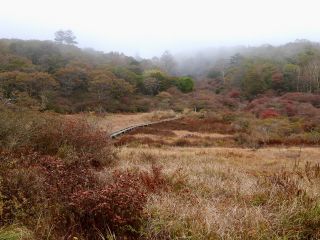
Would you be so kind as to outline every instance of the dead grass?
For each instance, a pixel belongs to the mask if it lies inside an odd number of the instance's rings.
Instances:
[[[92,119],[103,129],[109,129],[113,132],[127,127],[132,125],[139,124],[167,119],[175,117],[176,115],[174,112],[170,111],[157,111],[153,112],[146,113],[128,114],[108,114],[104,116],[91,116]]]
[[[209,133],[232,134],[235,132],[235,131],[230,123],[222,119],[213,118],[209,118],[189,117],[185,116],[184,118],[173,121],[152,125],[152,127],[159,129],[172,130],[183,130],[192,132]]]
[[[149,114],[148,113],[147,119],[150,121],[156,121],[172,118],[177,117],[178,114],[176,113],[172,110],[168,110],[164,111],[165,110],[161,111],[154,111]]]
[[[172,131],[176,136],[185,138],[192,137],[207,137],[220,139],[221,138],[226,138],[234,136],[230,134],[212,133],[206,133],[192,132],[184,130],[174,130],[176,131]]]
[[[115,146],[124,146],[122,145],[132,146],[145,145],[162,147],[167,146],[190,147],[208,147],[213,146],[217,147],[226,146],[233,147],[237,146],[235,141],[233,135],[227,134],[213,133],[209,133],[191,132],[187,130],[170,130],[158,129],[155,127],[151,126],[149,127],[141,128],[134,130],[130,132],[126,135],[122,136],[115,140]]]
[[[156,118],[157,114],[161,114],[159,113],[151,112],[149,113],[139,113],[135,114],[127,113],[112,114],[110,113],[103,115],[104,114],[98,115],[100,114],[81,114],[67,115],[67,117],[77,118],[78,117],[85,117],[103,130],[107,130],[113,132],[127,127],[132,125],[144,123],[152,121]],[[173,116],[169,115],[160,115],[164,118],[161,119],[169,118]],[[168,116],[170,117],[165,117]]]
[[[156,163],[165,166],[163,170],[177,186],[172,191],[149,198],[146,210],[149,218],[144,227],[143,232],[148,239],[317,239],[320,235],[319,218],[318,207],[320,191],[319,186],[319,176],[315,177],[317,163],[319,163],[320,149],[316,148],[267,148],[254,151],[250,149],[224,148],[170,147],[150,148],[140,146],[136,148],[122,147],[119,151],[120,162],[118,168],[129,168],[148,169],[150,165]],[[313,176],[310,182],[308,175]],[[314,170],[307,170],[312,166]]]
[[[173,131],[161,129],[156,129],[151,126],[149,127],[144,127],[139,129],[135,129],[135,130],[129,132],[128,134],[133,135],[137,134],[141,135],[142,134],[149,135],[160,136],[169,137],[176,136],[176,133]]]
[[[239,148],[236,139],[236,130],[230,122],[216,118],[208,119],[186,117],[180,120],[153,125],[149,127],[135,130],[115,140],[117,148],[119,163],[112,168],[123,170],[131,169],[145,171],[155,164],[163,167],[163,171],[170,185],[170,190],[149,196],[144,211],[148,217],[139,232],[143,239],[320,239],[320,170],[319,163],[320,149],[310,147],[281,147],[278,143],[275,147],[255,148]],[[121,120],[122,124],[133,125],[119,115],[110,120],[114,123]],[[140,115],[138,119],[146,121],[148,117],[144,118]],[[262,131],[257,131],[260,137]],[[299,146],[300,142],[294,143]]]

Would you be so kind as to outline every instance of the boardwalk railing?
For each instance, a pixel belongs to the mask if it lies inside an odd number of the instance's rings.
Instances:
[[[176,117],[174,118],[166,119],[154,122],[151,122],[139,124],[133,125],[123,129],[118,130],[110,134],[110,138],[115,138],[120,135],[124,134],[135,129],[148,126],[155,124],[167,122],[176,120],[180,118],[181,117]]]

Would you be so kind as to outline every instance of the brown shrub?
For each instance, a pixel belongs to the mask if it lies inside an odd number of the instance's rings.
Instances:
[[[188,184],[189,176],[183,168],[178,168],[169,176],[168,181],[171,190],[175,191],[179,191],[180,194],[183,190],[187,191],[189,190],[188,188]]]
[[[272,109],[265,109],[267,110],[263,110],[260,114],[259,117],[263,119],[269,118],[273,118],[281,116],[280,115],[276,110]]]
[[[85,165],[81,165],[80,162],[71,165],[66,163],[61,159],[51,156],[42,156],[38,153],[33,152],[29,150],[19,151],[14,153],[6,151],[0,151],[0,157],[1,163],[0,167],[1,185],[1,197],[3,208],[2,213],[0,216],[1,223],[12,223],[16,221],[24,223],[27,226],[33,226],[39,217],[42,215],[60,224],[65,227],[64,222],[70,217],[66,212],[66,208],[71,196],[74,192],[82,189],[95,188],[98,184],[91,170]]]
[[[14,112],[14,111],[5,110],[0,112],[1,116],[0,121],[0,142],[2,147],[8,149],[17,150],[23,148],[33,149],[42,154],[57,155],[71,162],[76,161],[86,161],[96,166],[102,166],[112,162],[112,153],[109,139],[106,133],[95,128],[82,118],[73,119],[45,113],[41,114],[33,112],[21,111]]]
[[[230,133],[234,133],[234,130],[231,124],[231,123],[232,122],[227,119],[229,117],[219,119],[214,117],[207,117],[202,119],[196,118],[186,118],[177,120],[153,125],[152,128],[159,130],[185,130],[193,132],[199,132],[220,133],[224,133],[228,134]]]
[[[165,141],[161,140],[155,140],[151,138],[147,137],[135,137],[131,135],[124,135],[126,136],[122,136],[119,140],[116,140],[114,144],[116,146],[121,146],[131,144],[131,143],[140,144],[152,146],[156,146],[160,147],[166,144]]]
[[[18,148],[27,144],[28,144],[30,136],[32,133],[32,127],[33,123],[39,119],[38,116],[30,112],[11,111],[9,110],[0,108],[0,146],[3,148]]]
[[[105,235],[110,231],[117,233],[119,237],[125,236],[132,239],[136,239],[137,233],[144,217],[143,210],[149,194],[168,190],[167,178],[162,174],[162,168],[153,165],[151,171],[113,171],[111,181],[105,184],[98,181],[94,173],[87,165],[80,162],[73,164],[67,164],[61,159],[51,156],[42,156],[31,151],[27,151],[16,153],[11,153],[7,151],[1,151],[0,158],[2,164],[0,168],[1,184],[1,206],[0,225],[20,222],[33,229],[40,238],[48,234],[48,223],[55,229],[53,233],[54,238],[79,236],[89,239],[100,239],[101,233]],[[36,224],[38,228],[33,228]]]
[[[232,109],[237,109],[239,105],[240,102],[239,102],[237,97],[231,97],[223,96],[225,97],[221,97],[219,100],[223,105],[228,107]]]
[[[145,216],[143,210],[149,194],[161,191],[167,189],[167,182],[161,171],[161,167],[152,166],[152,172],[120,171],[114,171],[112,179],[114,181],[109,183],[101,189],[80,191],[73,194],[70,206],[74,214],[78,230],[82,232],[88,239],[98,239],[99,233],[114,232],[120,236],[124,235],[131,239],[136,239],[140,227]]]
[[[257,116],[261,116],[265,111],[269,111],[271,109],[275,110],[278,114],[291,117],[296,116],[303,116],[312,117],[320,115],[319,109],[317,109],[319,98],[320,100],[320,95],[315,95],[311,94],[311,95],[303,93],[293,93],[289,94],[289,93],[279,97],[268,97],[264,96],[253,100],[248,104],[245,110],[249,111]]]
[[[318,94],[307,93],[297,92],[293,92],[291,93],[287,93],[282,96],[283,99],[285,99],[300,102],[305,103],[309,103],[316,107],[320,107],[320,95]]]
[[[106,133],[94,128],[86,121],[82,119],[66,119],[58,118],[56,119],[47,119],[41,124],[37,125],[35,133],[31,139],[31,147],[44,154],[49,154],[54,155],[58,153],[64,157],[64,151],[72,151],[74,156],[74,160],[79,160],[86,161],[97,167],[103,166],[112,161],[112,153],[110,149],[110,143]]]
[[[45,184],[45,179],[37,167],[21,168],[12,168],[2,169],[2,166],[0,171],[1,175],[1,198],[0,202],[1,208],[0,221],[0,225],[7,224],[12,224],[18,221],[25,224],[35,224],[36,220],[41,212],[48,207],[46,192],[43,187]]]
[[[305,121],[301,119],[292,119],[281,117],[276,118],[258,119],[252,119],[246,131],[244,132],[239,132],[233,136],[235,140],[239,145],[245,145],[251,147],[260,147],[266,145],[285,145],[289,146],[306,145],[320,145],[320,134],[319,130],[316,126],[316,124],[309,125],[305,125]],[[311,129],[307,132],[306,132],[305,128]]]
[[[143,185],[144,185],[148,192],[157,192],[168,189],[168,185],[167,180],[163,174],[162,169],[163,169],[162,166],[158,166],[153,164],[151,168],[151,172],[150,173],[145,171],[140,173],[140,175],[139,177]]]
[[[98,231],[102,232],[108,232],[108,229],[119,234],[127,233],[135,234],[129,230],[139,228],[143,214],[143,208],[147,200],[147,193],[141,186],[139,177],[132,172],[115,172],[113,177],[114,181],[102,189],[96,190],[91,190],[79,191],[72,196],[71,203],[71,208],[75,216],[75,221],[78,225],[77,227],[88,239],[97,239]]]
[[[307,119],[309,120],[304,122],[302,127],[305,132],[319,131],[320,133],[320,117],[312,119]]]
[[[67,119],[54,115],[25,112],[11,112],[7,111],[0,120],[1,123],[6,122],[5,126],[0,126],[0,139],[2,143],[0,149],[0,228],[4,224],[23,224],[33,230],[39,239],[51,235],[58,239],[65,235],[72,227],[74,221],[69,206],[71,196],[76,192],[89,189],[94,190],[101,186],[95,175],[93,167],[103,167],[113,159],[113,153],[107,136],[102,132],[94,128],[83,120]]]
[[[177,146],[181,147],[188,146],[190,145],[190,141],[186,139],[181,138],[177,140],[172,143],[173,146]]]
[[[239,98],[241,94],[240,95],[240,91],[236,90],[231,90],[228,94],[229,97],[232,98]]]
[[[312,105],[313,104],[307,103],[300,103],[297,111],[297,115],[310,118],[320,116],[320,110]]]
[[[133,141],[137,139],[133,136],[129,135],[125,135],[123,136],[122,136],[118,139],[115,140],[114,145],[117,146],[122,146],[128,144]]]

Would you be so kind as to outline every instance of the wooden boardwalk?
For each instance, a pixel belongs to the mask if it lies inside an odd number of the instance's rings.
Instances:
[[[176,117],[174,118],[166,119],[154,122],[150,122],[146,123],[138,124],[127,127],[123,129],[121,129],[110,134],[110,138],[115,138],[121,135],[138,128],[149,126],[155,124],[166,122],[173,121],[178,119],[182,117]]]

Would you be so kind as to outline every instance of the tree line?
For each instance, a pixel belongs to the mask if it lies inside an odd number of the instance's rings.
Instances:
[[[320,44],[302,40],[276,47],[269,45],[255,47],[231,49],[224,54],[216,55],[210,52],[206,55],[196,54],[184,59],[174,56],[167,51],[160,57],[155,57],[151,59],[133,58],[117,52],[104,53],[90,49],[81,49],[76,46],[76,38],[71,31],[60,31],[55,33],[55,41],[48,41],[8,39],[0,39],[0,98],[6,103],[36,108],[42,110],[51,110],[59,112],[98,111],[148,111],[151,107],[174,108],[181,109],[188,106],[192,108],[205,100],[207,102],[215,98],[216,94],[225,94],[234,91],[243,99],[251,100],[262,94],[270,92],[280,95],[289,92],[297,92],[320,93]],[[191,66],[197,67],[196,71]]]
[[[193,62],[203,63],[205,58],[207,63],[199,67],[200,72],[188,72],[186,67],[187,61],[185,60],[180,61],[180,72],[196,75],[198,79],[206,80],[209,85],[211,84],[216,92],[234,89],[239,90],[243,96],[248,99],[253,99],[258,95],[271,91],[277,94],[281,94],[287,92],[297,92],[320,93],[320,44],[304,40],[297,40],[297,41],[280,46],[265,45],[258,47],[237,48],[225,53],[219,57],[213,55],[201,56],[194,56]]]
[[[0,40],[0,96],[3,101],[36,107],[42,110],[52,110],[60,112],[70,112],[87,110],[112,111],[144,111],[150,98],[170,88],[174,88],[183,93],[191,92],[194,88],[194,80],[190,77],[181,77],[175,76],[168,70],[172,65],[171,55],[167,53],[161,58],[155,61],[146,59],[137,60],[116,52],[105,53],[89,49],[81,49],[76,46],[76,39],[72,32],[62,30],[55,33],[55,41],[44,41],[32,40],[28,41],[3,39]]]

